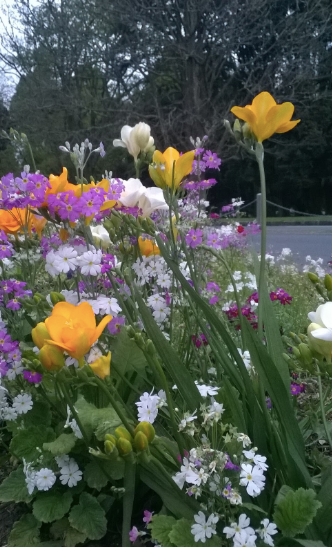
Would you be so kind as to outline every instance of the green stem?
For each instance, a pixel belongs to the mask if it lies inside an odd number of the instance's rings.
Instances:
[[[327,438],[331,449],[332,449],[332,441],[331,436],[329,432],[325,413],[323,395],[322,390],[321,373],[319,367],[318,368],[318,376],[319,396],[320,404],[322,419]]]
[[[125,461],[124,487],[125,491],[123,498],[123,510],[122,533],[122,546],[132,546],[129,537],[129,533],[131,528],[131,524],[132,514],[135,492],[135,484],[136,468],[136,464],[132,463],[128,461]]]
[[[66,386],[65,383],[61,382],[62,383],[59,383],[67,404],[68,405],[73,416],[82,434],[84,440],[87,445],[88,448],[90,444],[89,442],[89,438],[81,422],[77,412],[73,404]]]
[[[258,332],[261,339],[263,336],[263,316],[262,297],[265,280],[266,249],[266,183],[264,167],[264,149],[262,143],[258,142],[255,150],[256,154],[256,158],[259,168],[261,191],[261,251],[260,264],[259,279],[258,292],[259,296],[258,319]]]
[[[95,377],[95,381],[108,398],[112,406],[124,425],[133,437],[134,437],[134,429],[130,423],[128,422],[127,418],[123,413],[121,409],[118,405],[115,399],[111,393],[107,388],[104,382],[96,376]]]

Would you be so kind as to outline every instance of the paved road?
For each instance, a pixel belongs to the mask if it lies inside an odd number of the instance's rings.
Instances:
[[[283,248],[288,247],[293,251],[294,258],[299,265],[305,264],[305,257],[310,254],[312,259],[316,260],[321,257],[324,261],[324,266],[331,259],[332,253],[332,225],[330,226],[271,226],[267,227],[267,251],[275,255],[280,253]],[[258,235],[253,237],[257,249],[259,249],[260,236]]]

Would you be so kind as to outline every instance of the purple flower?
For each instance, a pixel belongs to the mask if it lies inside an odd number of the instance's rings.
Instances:
[[[207,167],[219,170],[220,166],[222,162],[218,155],[209,150],[207,150],[203,156],[203,160],[207,163],[206,164]]]
[[[220,288],[218,284],[214,282],[208,282],[206,286],[206,289],[209,291],[215,291],[220,292]]]
[[[144,513],[143,522],[147,524],[152,520],[153,512],[147,511],[149,510],[144,510]]]
[[[198,175],[206,170],[206,163],[202,160],[194,160],[192,165],[192,169],[191,174]]]
[[[23,375],[24,379],[31,383],[33,383],[37,384],[41,382],[43,375],[37,372],[31,372],[27,370],[25,370],[24,372],[23,370]]]
[[[88,217],[98,212],[103,202],[103,196],[100,192],[95,192],[96,189],[92,188],[90,191],[83,193],[79,200],[79,204],[80,210],[82,214]]]
[[[207,245],[216,249],[218,249],[221,247],[221,243],[219,237],[217,233],[210,233],[207,238]]]
[[[10,302],[7,303],[6,308],[8,308],[14,311],[19,310],[21,307],[21,303],[15,298],[12,299],[8,301]]]
[[[228,499],[229,498],[231,494],[231,490],[232,488],[230,483],[228,483],[222,490],[221,494],[224,498]]]
[[[64,220],[68,219],[69,221],[74,222],[79,218],[80,214],[81,207],[80,207],[78,198],[74,194],[71,190],[70,192],[61,193],[62,199],[58,205],[58,213],[60,217]]]
[[[189,190],[197,190],[198,188],[198,183],[194,181],[187,181],[183,186],[184,189]]]
[[[0,247],[0,259],[2,259],[7,258],[12,256],[12,248],[10,245],[2,244]]]
[[[216,295],[215,295],[209,300],[209,304],[213,305],[217,303],[219,300],[218,296]]]
[[[137,540],[139,532],[136,526],[133,526],[129,533],[129,538],[130,542],[134,543]]]
[[[232,204],[227,205],[221,207],[223,208],[221,209],[222,213],[226,213],[232,211],[233,211],[234,208]]]
[[[0,330],[0,350],[1,350],[6,353],[11,351],[13,347],[13,343],[9,334],[8,335],[5,329],[1,329],[3,330]]]
[[[201,147],[202,148],[199,148],[195,149],[195,156],[198,156],[203,153],[205,149]]]
[[[226,453],[228,460],[225,465],[225,469],[233,470],[236,471],[240,471],[240,467],[231,462],[229,455]]]
[[[114,316],[108,325],[108,328],[111,334],[114,335],[120,333],[121,327],[122,326],[125,324],[125,318],[120,316],[116,317]]]
[[[0,377],[4,377],[9,369],[7,363],[3,360],[1,360],[0,363]]]
[[[194,248],[198,246],[198,245],[202,243],[202,238],[203,234],[201,230],[199,229],[191,229],[186,236],[185,239],[186,242],[189,247]]]
[[[293,383],[292,381],[291,385],[291,389],[290,387],[291,393],[293,395],[297,395],[305,391],[305,384],[303,383],[297,384],[299,383]]]
[[[101,142],[100,141],[99,148],[99,152],[101,157],[104,157],[106,154],[104,147],[104,144]]]
[[[197,184],[197,188],[202,190],[211,188],[213,186],[216,184],[217,184],[217,180],[213,178],[209,179],[203,180],[198,183]]]
[[[271,399],[270,397],[266,397],[266,405],[267,409],[271,409],[272,408],[272,404]]]

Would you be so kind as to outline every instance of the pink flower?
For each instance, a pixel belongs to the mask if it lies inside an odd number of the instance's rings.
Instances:
[[[130,542],[134,543],[137,540],[139,532],[138,531],[137,527],[133,526],[129,533],[129,538]]]
[[[147,511],[149,510],[144,510],[144,513],[143,522],[147,524],[152,520],[153,512]]]
[[[202,243],[202,239],[203,235],[202,231],[198,229],[197,230],[193,229],[191,229],[186,236],[185,240],[186,242],[189,247],[194,248],[198,246],[198,245]]]

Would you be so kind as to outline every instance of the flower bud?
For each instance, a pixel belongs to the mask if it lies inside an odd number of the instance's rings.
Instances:
[[[302,361],[307,365],[311,365],[312,361],[312,354],[308,345],[304,343],[301,343],[298,348],[301,356]]]
[[[149,338],[146,342],[145,349],[147,353],[151,356],[154,356],[156,354],[156,350],[154,345],[152,341]]]
[[[123,456],[129,455],[132,451],[132,446],[131,442],[126,439],[122,437],[120,437],[117,441],[117,448],[119,452],[120,455]]]
[[[326,274],[324,280],[324,285],[327,290],[330,291],[332,290],[332,277],[328,274]]]
[[[149,443],[149,442],[146,436],[142,431],[138,431],[134,439],[134,446],[137,451],[144,451],[148,449]]]
[[[40,299],[39,295],[35,294],[33,297],[34,302],[37,304],[39,304],[40,300],[41,302],[41,297]]]
[[[128,430],[124,427],[119,426],[121,427],[116,428],[115,433],[116,438],[121,439],[119,438],[123,438],[131,442],[133,439],[131,435]]]
[[[240,141],[242,138],[242,129],[240,121],[237,119],[236,119],[233,125],[233,131],[236,141]]]
[[[109,441],[113,443],[113,444],[117,444],[116,443],[117,440],[116,440],[115,436],[114,436],[110,434],[106,434],[105,437],[105,441]]]
[[[118,451],[116,445],[109,440],[106,440],[104,443],[104,449],[106,454],[110,455],[116,453],[116,457],[118,455]]]
[[[229,121],[225,119],[224,120],[224,125],[225,127],[228,131],[232,132],[231,126]]]
[[[142,350],[146,349],[145,348],[145,343],[143,337],[141,333],[135,333],[134,339],[138,347]]]
[[[97,376],[102,379],[105,379],[105,377],[110,375],[110,374],[111,352],[109,351],[107,355],[108,356],[101,356],[92,363],[91,362],[90,367]]]
[[[44,340],[48,340],[52,339],[48,331],[44,322],[39,322],[35,328],[33,328],[31,334],[34,344],[40,349],[46,344]]]
[[[314,337],[312,333],[316,330],[321,329],[322,326],[316,323],[311,323],[308,327],[307,331],[309,348],[312,350],[325,357],[328,363],[332,362],[331,361],[332,341],[324,340]]]
[[[309,272],[307,274],[310,281],[315,284],[319,282],[319,278],[315,273]]]
[[[44,368],[51,371],[55,370],[59,370],[64,367],[65,363],[63,352],[55,346],[47,344],[45,344],[41,349],[39,354],[39,358]]]
[[[130,138],[136,143],[140,150],[147,152],[153,145],[154,141],[150,134],[151,130],[150,126],[144,122],[140,122],[135,125],[131,132]]]
[[[297,347],[293,347],[293,353],[295,357],[299,359],[301,355],[299,349]]]
[[[300,338],[299,339],[298,335],[292,332],[290,332],[290,335],[292,339],[297,343],[295,344],[300,344],[302,342]]]
[[[155,436],[155,430],[152,424],[146,421],[141,421],[136,427],[134,433],[135,431],[135,440],[136,438],[136,434],[139,432],[143,432],[150,444],[153,440]]]
[[[51,292],[50,294],[50,298],[53,305],[55,306],[58,302],[62,302],[65,301],[65,298],[63,294],[58,292]]]
[[[59,232],[59,237],[64,244],[69,238],[69,231],[66,229],[62,227]]]
[[[127,333],[129,337],[129,338],[133,338],[135,337],[135,333],[136,333],[133,327],[131,326],[127,326],[126,331],[127,329]]]

